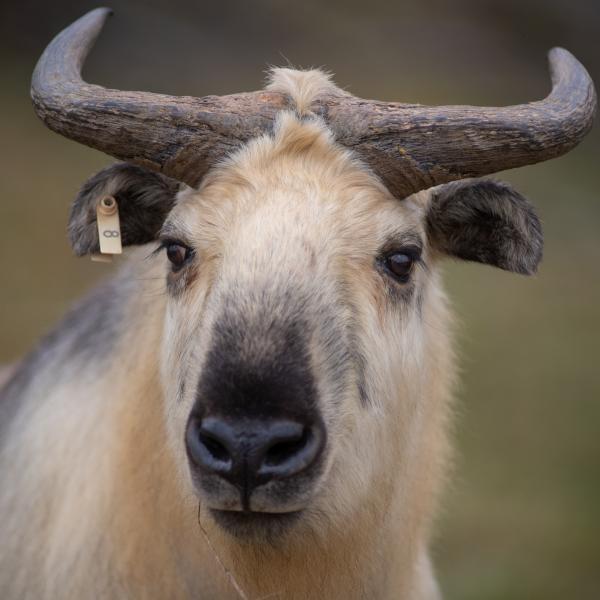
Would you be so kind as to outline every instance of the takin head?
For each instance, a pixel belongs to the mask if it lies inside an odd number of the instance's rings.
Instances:
[[[542,255],[542,231],[532,204],[508,185],[476,176],[549,158],[571,149],[589,128],[594,106],[593,89],[582,66],[564,50],[552,54],[554,91],[536,107],[485,108],[425,107],[361,101],[339,90],[323,72],[274,69],[266,91],[222,98],[178,99],[145,93],[124,94],[83,83],[77,72],[107,14],[94,10],[62,33],[46,52],[34,75],[33,99],[43,120],[61,133],[129,161],[109,167],[88,180],[75,201],[68,226],[72,243],[79,256],[99,251],[95,205],[106,193],[117,198],[124,246],[159,242],[153,260],[161,262],[167,295],[161,365],[169,440],[188,490],[197,495],[223,529],[238,536],[278,534],[303,522],[317,528],[323,517],[341,523],[358,512],[365,496],[379,494],[383,507],[403,475],[416,489],[437,466],[426,450],[432,436],[441,434],[452,375],[447,313],[437,268],[444,256],[479,262],[522,274],[534,274]],[[162,118],[152,121],[152,110],[159,104]],[[111,103],[111,120],[103,116]]]
[[[198,190],[187,188],[177,193],[164,178],[134,165],[118,164],[106,169],[87,182],[74,205],[69,226],[74,246],[80,254],[97,250],[97,228],[93,219],[96,198],[110,192],[123,208],[123,236],[160,242],[154,259],[164,262],[167,301],[162,370],[172,444],[182,464],[189,463],[191,479],[201,499],[223,525],[239,533],[250,525],[283,524],[298,518],[304,509],[323,510],[314,498],[332,487],[335,471],[339,496],[359,499],[379,479],[399,469],[416,419],[429,410],[422,397],[428,377],[436,377],[432,360],[443,360],[437,347],[445,344],[446,317],[437,268],[444,255],[481,262],[523,274],[534,273],[542,255],[542,227],[531,205],[508,185],[488,180],[469,180],[447,184],[398,202],[364,166],[338,145],[319,118],[300,119],[291,113],[282,113],[272,133],[252,141],[207,175]],[[169,208],[160,227],[154,204]],[[317,78],[323,75],[296,73],[295,82]],[[365,480],[357,490],[356,475]]]

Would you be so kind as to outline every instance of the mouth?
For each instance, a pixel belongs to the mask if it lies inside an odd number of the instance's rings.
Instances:
[[[210,509],[210,514],[220,528],[236,538],[252,540],[265,539],[271,543],[286,534],[301,517],[303,511],[297,511],[281,513],[274,513],[250,511],[234,511]]]

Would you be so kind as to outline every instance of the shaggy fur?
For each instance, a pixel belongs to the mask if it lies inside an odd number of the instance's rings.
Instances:
[[[431,522],[449,461],[448,429],[455,369],[450,343],[450,318],[437,269],[441,251],[429,243],[429,230],[430,193],[422,193],[399,203],[348,151],[338,147],[323,122],[305,112],[315,94],[341,92],[321,73],[276,70],[270,85],[297,100],[297,113],[282,112],[272,135],[257,138],[209,173],[198,190],[181,190],[163,225],[163,236],[180,240],[194,249],[193,257],[182,271],[171,274],[165,256],[146,247],[132,252],[119,277],[87,301],[51,335],[28,368],[27,377],[15,375],[0,400],[13,406],[0,443],[0,597],[4,599],[195,598],[222,600],[245,598],[431,600],[439,597],[428,554]],[[289,323],[290,313],[305,325],[306,346],[317,381],[319,408],[328,429],[328,460],[300,521],[278,538],[241,541],[223,532],[213,521],[191,481],[184,448],[185,423],[196,399],[197,387],[224,314],[237,315],[252,334],[236,340],[236,351],[251,357],[270,349],[255,342],[265,332],[265,311],[272,323]],[[397,283],[380,266],[382,253],[406,243],[423,247],[409,284]]]

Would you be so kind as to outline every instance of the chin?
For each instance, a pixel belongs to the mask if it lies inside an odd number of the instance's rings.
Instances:
[[[274,513],[251,511],[237,511],[209,509],[210,515],[220,529],[240,541],[255,542],[265,542],[275,545],[286,537],[299,523],[302,519],[303,511],[297,511],[281,513]]]

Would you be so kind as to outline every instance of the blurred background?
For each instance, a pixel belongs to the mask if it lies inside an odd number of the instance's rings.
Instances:
[[[476,265],[447,264],[446,279],[460,323],[458,342],[463,372],[455,434],[458,450],[455,471],[438,528],[434,551],[442,586],[448,599],[600,599],[600,124],[575,151],[555,161],[501,174],[536,204],[546,229],[545,260],[537,277],[529,279]],[[87,64],[85,74],[90,81],[112,87],[194,95],[218,94],[259,89],[267,65],[325,66],[336,74],[336,82],[358,96],[431,104],[505,105],[540,99],[550,90],[545,54],[554,44],[566,47],[582,61],[600,87],[600,2],[596,0],[489,0],[417,1],[302,0],[136,1],[111,0],[115,12]],[[57,32],[97,3],[86,0],[4,0],[0,5],[1,128],[0,163],[0,363],[16,361],[65,310],[71,301],[114,268],[72,257],[64,230],[70,202],[85,179],[112,159],[50,133],[35,118],[28,95],[30,74],[43,48]]]

